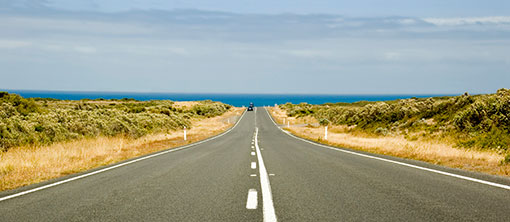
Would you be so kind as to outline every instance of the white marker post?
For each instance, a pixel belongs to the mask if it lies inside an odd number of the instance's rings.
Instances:
[[[287,121],[287,126],[289,129],[290,125],[290,121],[291,120]]]
[[[287,118],[283,118],[283,125],[285,125],[286,119]]]
[[[185,125],[184,128],[184,138],[185,142],[187,139],[187,135],[185,134],[187,134]]]
[[[325,138],[324,136],[325,140],[327,140],[328,132],[328,126],[325,126]]]

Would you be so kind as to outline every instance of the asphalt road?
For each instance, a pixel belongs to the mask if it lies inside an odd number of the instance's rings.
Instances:
[[[264,221],[390,221],[510,221],[510,179],[440,167],[424,163],[377,155],[371,158],[359,152],[347,153],[338,149],[330,149],[291,137],[277,127],[262,107],[255,112],[247,112],[235,128],[222,136],[206,142],[132,162],[126,161],[124,165],[97,173],[91,171],[80,175],[95,174],[74,180],[77,175],[15,190],[0,193],[0,221]],[[474,181],[423,169],[430,169],[481,180]],[[67,179],[73,180],[55,186],[51,185]],[[31,192],[18,196],[10,196],[26,191]],[[412,164],[416,168],[397,163]],[[32,192],[46,185],[50,187]]]

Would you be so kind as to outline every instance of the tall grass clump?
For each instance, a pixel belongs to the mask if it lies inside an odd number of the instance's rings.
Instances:
[[[102,136],[115,136],[122,135],[132,138],[137,138],[152,133],[165,132],[185,127],[190,128],[191,118],[206,118],[221,115],[232,107],[223,103],[208,101],[201,101],[190,107],[175,107],[173,101],[154,101],[142,102],[130,99],[114,100],[92,100],[68,101],[49,99],[27,99],[15,94],[0,91],[0,150],[7,151],[10,147],[29,145],[47,145],[57,142],[83,138]]]
[[[367,102],[327,104],[320,105],[300,104],[284,104],[279,106],[289,115],[297,117],[312,116],[322,124],[347,125],[354,129],[376,134],[393,134],[404,135],[411,139],[418,137],[422,138],[450,138],[462,147],[498,150],[504,152],[510,152],[510,89],[500,89],[494,94],[478,95],[472,96],[466,93],[460,96],[449,97],[415,98],[381,102]]]

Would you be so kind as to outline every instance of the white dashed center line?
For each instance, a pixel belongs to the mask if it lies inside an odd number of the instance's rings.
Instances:
[[[254,189],[250,189],[248,192],[248,194],[246,206],[247,209],[256,209],[258,204],[257,195],[257,191]]]
[[[259,171],[261,187],[262,191],[263,211],[263,218],[264,222],[276,222],[277,220],[274,207],[269,179],[269,177],[264,164],[260,149],[259,150],[258,142],[255,143],[256,150],[259,166]],[[258,128],[256,128],[255,135],[255,141],[258,141]]]

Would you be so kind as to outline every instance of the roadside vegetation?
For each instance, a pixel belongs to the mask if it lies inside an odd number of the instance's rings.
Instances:
[[[212,117],[221,115],[229,110],[231,106],[219,102],[205,101],[198,102],[189,107],[176,106],[173,101],[154,101],[142,102],[128,99],[116,100],[97,100],[63,101],[51,99],[25,99],[18,95],[0,92],[0,150],[5,151],[12,147],[32,145],[36,146],[47,145],[57,142],[67,141],[85,138],[93,138],[99,136],[116,136],[120,135],[131,138],[138,138],[149,134],[165,132],[186,127],[191,128],[191,119]]]
[[[409,158],[422,160],[472,170],[488,172],[503,175],[510,175],[509,169],[510,161],[510,89],[500,89],[495,94],[475,95],[464,94],[460,96],[448,97],[416,98],[379,102],[336,103],[332,104],[312,105],[304,103],[300,104],[283,104],[272,111],[273,116],[280,118],[285,117],[297,123],[303,122],[312,123],[301,129],[294,127],[289,130],[305,137],[326,143],[335,143],[339,145]],[[324,130],[319,126],[329,125],[331,134],[326,142],[323,138]],[[335,141],[335,137],[342,136]],[[284,113],[278,117],[279,112]]]
[[[68,101],[49,99],[26,99],[14,94],[0,93],[0,190],[11,189],[110,164],[138,156],[202,140],[220,133],[232,126],[244,110],[221,103],[209,101],[188,102],[154,101],[143,102],[130,99],[112,100],[92,100]],[[183,139],[183,127],[187,127],[187,141]]]

